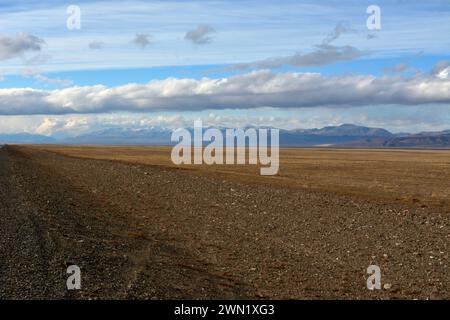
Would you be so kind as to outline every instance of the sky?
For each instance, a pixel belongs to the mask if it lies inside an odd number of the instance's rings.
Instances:
[[[267,125],[286,129],[319,127],[348,123],[385,128],[394,132],[415,132],[450,129],[450,1],[302,1],[298,0],[158,1],[17,1],[2,0],[0,4],[0,133],[14,133],[23,132],[48,135],[74,136],[93,131],[116,127],[135,129],[157,126],[168,128],[192,126],[194,119],[202,118],[206,125],[228,126]]]

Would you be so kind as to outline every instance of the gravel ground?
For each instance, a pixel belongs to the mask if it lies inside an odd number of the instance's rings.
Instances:
[[[329,193],[261,184],[246,184],[222,176],[201,174],[189,171],[108,161],[72,158],[25,147],[7,146],[0,149],[0,298],[5,299],[230,299],[250,298],[297,299],[392,299],[397,298],[450,299],[449,250],[450,242],[449,213],[447,208],[420,207],[386,203]],[[366,268],[374,263],[381,268],[383,289],[370,291],[366,287]],[[77,264],[82,271],[82,290],[66,290],[66,267]]]

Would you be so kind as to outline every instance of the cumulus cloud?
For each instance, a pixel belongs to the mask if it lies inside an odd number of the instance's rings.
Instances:
[[[440,71],[437,75],[437,77],[441,78],[442,79],[450,79],[450,67],[448,67]]]
[[[232,128],[242,128],[250,126],[263,127],[276,127],[286,129],[315,128],[346,123],[351,123],[375,127],[382,127],[395,132],[412,132],[446,130],[450,121],[449,105],[432,105],[432,113],[429,105],[410,106],[406,108],[394,108],[390,105],[373,107],[338,108],[334,109],[326,108],[307,108],[300,110],[276,110],[265,108],[260,108],[231,112],[217,110],[209,112],[167,113],[113,113],[91,114],[47,115],[0,116],[0,133],[17,133],[21,132],[36,133],[57,138],[73,137],[93,132],[112,130],[116,132],[146,130],[151,128],[171,130],[182,127],[191,127],[195,119],[202,119],[204,126]]]
[[[102,50],[104,48],[105,44],[104,42],[100,41],[93,41],[91,42],[90,42],[88,46],[90,48],[88,49],[95,50]]]
[[[137,130],[153,128],[175,129],[181,127],[192,125],[193,120],[189,120],[182,116],[178,115],[161,115],[153,116],[138,114],[115,114],[113,115],[107,114],[75,115],[51,116],[44,116],[33,131],[39,134],[49,136],[75,136],[86,133],[104,130],[117,129]]]
[[[134,44],[142,49],[144,49],[152,43],[151,38],[152,40],[152,36],[149,34],[136,34],[136,35],[133,41]]]
[[[432,74],[441,79],[450,79],[450,61],[439,61],[435,66],[432,71]]]
[[[63,135],[69,136],[72,135],[85,133],[91,131],[95,128],[99,128],[96,120],[95,122],[95,118],[83,117],[76,117],[70,116],[66,118],[45,117],[35,130],[35,133],[48,136]]]
[[[35,132],[42,135],[48,135],[48,136],[54,133],[55,129],[56,128],[60,126],[60,124],[55,120],[53,120],[49,118],[44,118],[43,122],[36,128]]]
[[[42,48],[45,43],[44,40],[36,36],[26,33],[21,33],[14,36],[0,36],[0,60],[6,60],[15,58],[20,57],[24,57],[25,53],[34,51],[35,52],[41,51]]]
[[[340,107],[395,104],[404,105],[412,105],[450,103],[450,79],[443,79],[430,75],[422,75],[409,78],[401,77],[376,77],[368,75],[326,76],[316,73],[274,73],[267,70],[261,70],[242,75],[218,79],[205,78],[201,79],[182,79],[172,78],[152,81],[146,84],[129,84],[111,88],[101,85],[67,88],[55,90],[42,90],[26,88],[12,89],[0,89],[0,115],[43,114],[96,113],[119,111],[143,112],[152,111],[190,111],[210,109],[247,109],[261,107],[288,108],[317,107]]]
[[[98,115],[75,115],[53,116],[45,116],[37,123],[31,132],[48,136],[75,136],[86,133],[112,129],[127,130],[147,130],[150,128],[156,128],[168,130],[192,126],[194,120],[199,118],[179,115],[154,115],[132,114],[118,114],[114,115],[102,114]],[[283,117],[265,116],[243,116],[225,115],[210,113],[201,117],[204,126],[244,128],[250,126],[269,126],[273,127],[288,126],[297,128],[306,124],[297,119]]]
[[[203,24],[202,25],[198,25],[196,29],[189,31],[185,34],[185,40],[191,41],[192,43],[200,45],[207,44],[212,42],[212,38],[210,35],[215,32],[215,29],[211,26]]]

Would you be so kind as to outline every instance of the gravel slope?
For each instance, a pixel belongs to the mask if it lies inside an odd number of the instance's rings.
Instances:
[[[0,149],[0,298],[27,299],[54,298],[85,299],[89,298],[138,299],[196,298],[277,298],[309,299],[326,298],[450,298],[450,277],[448,273],[450,237],[448,209],[411,207],[397,204],[382,203],[327,193],[291,189],[260,184],[245,184],[213,175],[200,175],[189,171],[87,159],[78,159],[17,146],[7,146]],[[370,264],[379,264],[386,289],[371,291],[366,289],[365,271]],[[82,291],[66,291],[66,267],[75,263],[82,269]]]

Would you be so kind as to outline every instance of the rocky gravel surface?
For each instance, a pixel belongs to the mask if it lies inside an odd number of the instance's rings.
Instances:
[[[243,183],[229,177],[154,166],[147,166],[109,161],[73,158],[20,146],[5,146],[0,151],[0,298],[7,299],[249,299],[397,299],[450,299],[449,254],[450,244],[449,209],[443,208],[421,207],[387,203],[324,192],[286,188],[259,183]],[[74,264],[82,269],[82,290],[66,290],[67,267]],[[382,272],[382,290],[366,289],[367,266],[377,264]]]

